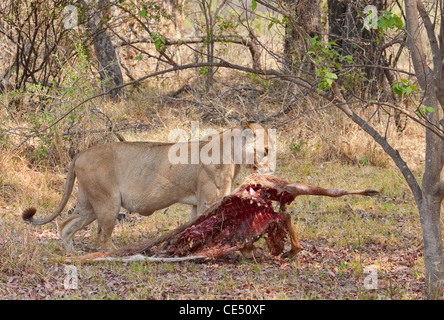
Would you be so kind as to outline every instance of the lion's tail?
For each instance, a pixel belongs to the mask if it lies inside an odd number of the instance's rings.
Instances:
[[[22,214],[22,219],[34,225],[42,225],[47,223],[55,219],[62,211],[66,205],[69,199],[72,192],[76,176],[75,172],[74,167],[77,157],[76,155],[71,163],[68,172],[67,179],[64,192],[62,199],[55,212],[50,216],[46,218],[41,219],[37,219],[37,220],[33,218],[37,210],[32,207],[25,209]]]

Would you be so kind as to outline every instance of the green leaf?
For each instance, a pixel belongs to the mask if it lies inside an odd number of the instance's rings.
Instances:
[[[280,24],[280,22],[277,18],[273,17],[272,17],[270,22],[268,26],[268,30],[270,30],[273,25],[277,23],[278,24]]]
[[[286,17],[284,16],[282,19],[281,23],[284,25],[288,25],[290,22],[290,20]]]
[[[379,19],[377,24],[380,29],[386,29],[386,20],[384,19]]]
[[[154,43],[156,50],[160,52],[161,51],[164,49],[164,44],[165,46],[166,41],[165,37],[160,34],[153,32],[150,36]]]
[[[208,73],[209,67],[203,67],[199,69],[198,70],[198,74],[203,75],[207,75]]]
[[[338,77],[335,73],[327,72],[325,76],[327,79],[338,79]]]
[[[256,11],[255,10],[257,7],[257,1],[256,0],[252,0],[252,6],[251,7],[252,11]]]
[[[395,16],[395,24],[399,29],[403,29],[404,27],[403,21],[402,20],[399,16]]]
[[[378,18],[378,27],[379,29],[383,34],[385,30],[391,29],[403,29],[404,25],[402,20],[399,16],[395,14],[390,11],[383,11],[385,10],[379,12],[383,14]]]
[[[408,85],[408,80],[406,79],[400,79],[400,81],[396,82],[392,85],[392,89],[397,95],[402,96],[403,94],[406,95],[410,94],[413,90],[416,90],[416,86],[414,85]]]
[[[142,9],[144,10],[140,10],[138,13],[141,17],[145,18],[147,16],[147,12],[146,9]]]
[[[318,41],[317,40],[318,36],[314,36],[313,38],[310,38],[311,45],[314,46],[316,45]]]
[[[429,113],[431,113],[435,112],[435,109],[432,107],[426,107],[428,106],[424,107],[424,110]]]
[[[411,86],[406,86],[403,90],[406,95],[411,93],[413,89],[412,90]]]
[[[416,115],[420,118],[426,114],[427,113],[431,113],[435,112],[435,109],[432,107],[424,106],[420,106],[419,108],[418,106],[418,111],[416,111]]]
[[[400,89],[398,85],[400,84],[396,83],[392,86],[393,91],[399,96],[402,96],[402,90]]]

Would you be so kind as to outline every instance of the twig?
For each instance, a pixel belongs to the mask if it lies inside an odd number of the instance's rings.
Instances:
[[[98,262],[103,261],[107,261],[130,262],[142,261],[157,262],[179,262],[193,260],[204,260],[209,259],[208,257],[200,256],[195,256],[175,257],[171,258],[163,257],[155,257],[145,256],[140,254],[136,254],[128,257],[101,257],[93,259],[92,261],[96,261]]]
[[[386,66],[378,65],[374,65],[358,64],[354,64],[352,65],[344,65],[343,68],[355,68],[353,67],[360,68],[378,68],[380,69],[393,71],[406,74],[414,77],[417,75],[414,73],[410,72],[396,68]]]
[[[245,46],[248,48],[252,57],[253,68],[261,69],[260,60],[260,52],[259,47],[257,43],[254,39],[250,39],[240,36],[234,36],[228,35],[226,36],[213,36],[212,41],[216,42],[220,42],[233,43]],[[208,41],[206,36],[185,37],[178,39],[169,38],[165,38],[165,45],[177,45],[175,46],[200,43],[204,43]],[[148,55],[148,57],[153,57],[153,56],[139,48],[135,47],[134,44],[139,43],[154,43],[153,39],[144,37],[131,40],[128,41],[117,35],[121,41],[117,45],[122,46],[128,45],[135,49]]]

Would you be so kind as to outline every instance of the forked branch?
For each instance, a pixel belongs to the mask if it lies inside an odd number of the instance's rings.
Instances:
[[[403,175],[412,191],[414,196],[417,204],[422,198],[422,192],[421,188],[412,172],[397,150],[392,147],[384,137],[380,135],[377,131],[364,120],[355,113],[353,111],[348,104],[344,98],[336,83],[334,81],[332,84],[332,88],[334,95],[334,99],[339,102],[338,107],[354,122],[375,140],[392,159]]]

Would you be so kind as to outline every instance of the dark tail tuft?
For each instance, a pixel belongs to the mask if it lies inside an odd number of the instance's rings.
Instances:
[[[364,195],[369,196],[375,196],[379,194],[380,193],[376,190],[372,189],[367,189],[364,191]]]
[[[24,210],[22,214],[22,219],[26,221],[31,221],[33,216],[34,216],[37,211],[36,208],[32,207],[29,207]]]

